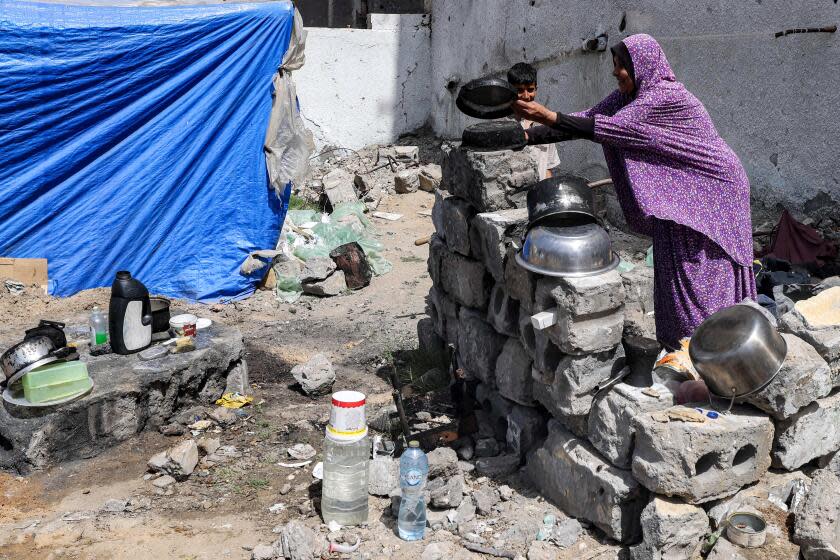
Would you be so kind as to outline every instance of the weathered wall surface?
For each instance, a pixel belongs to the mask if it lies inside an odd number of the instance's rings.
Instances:
[[[356,149],[371,143],[388,143],[394,141],[400,134],[417,129],[425,124],[429,116],[431,63],[429,16],[413,15],[371,15],[373,29],[342,29],[308,28],[305,65],[295,76],[302,113],[308,126],[314,133],[318,146],[339,146]]]
[[[516,61],[537,61],[540,73],[539,100],[554,109],[569,112],[591,106],[615,88],[610,54],[581,52],[582,41],[604,30],[611,45],[629,34],[645,32],[659,39],[678,77],[707,107],[718,129],[742,159],[751,179],[757,220],[776,213],[774,207],[780,203],[801,216],[804,211],[817,218],[829,212],[840,223],[840,116],[840,34],[804,34],[773,38],[773,32],[790,28],[833,25],[840,21],[840,5],[834,0],[781,0],[669,2],[658,0],[592,0],[576,3],[547,0],[434,0],[432,30],[432,125],[440,135],[457,138],[470,119],[460,114],[453,103],[459,86],[470,79],[494,74],[501,75]],[[605,176],[606,171],[599,146],[578,140],[559,147],[564,168],[584,171],[591,179]]]

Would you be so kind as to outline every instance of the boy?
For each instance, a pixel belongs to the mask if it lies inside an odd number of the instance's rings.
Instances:
[[[517,89],[519,100],[529,102],[534,101],[537,90],[537,70],[528,63],[516,63],[508,72],[508,82]],[[552,170],[560,164],[555,144],[533,145],[537,152],[538,166],[540,179],[552,177]],[[520,120],[520,124],[527,130],[536,123],[526,120]]]

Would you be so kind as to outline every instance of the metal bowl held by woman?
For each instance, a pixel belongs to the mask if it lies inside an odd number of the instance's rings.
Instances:
[[[471,117],[482,119],[495,119],[513,115],[511,105],[517,98],[517,91],[505,80],[494,78],[486,78],[474,80],[462,86],[456,99],[456,105],[460,111]]]
[[[583,178],[571,175],[559,175],[542,180],[530,187],[527,194],[527,204],[530,227],[538,224],[545,225],[576,225],[596,222],[594,208],[592,191],[587,182]]]
[[[787,353],[787,343],[761,312],[746,305],[736,305],[721,310],[708,317],[696,330],[689,343],[689,355],[693,365],[712,393],[724,398],[741,398],[761,390],[769,384],[780,370]]]
[[[613,269],[619,264],[619,258],[611,251],[611,243],[608,233],[596,223],[573,226],[572,227],[534,226],[527,233],[521,251],[516,254],[516,260],[523,268],[542,275],[558,277],[585,277],[603,273]]]

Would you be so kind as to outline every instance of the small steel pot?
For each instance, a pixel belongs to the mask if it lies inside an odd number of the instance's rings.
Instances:
[[[161,297],[150,297],[150,306],[152,318],[152,333],[159,333],[168,331],[170,327],[170,307],[171,303],[168,299]]]
[[[734,305],[714,313],[699,326],[692,337],[689,346],[689,355],[693,365],[712,393],[725,398],[742,398],[761,390],[771,382],[781,368],[787,353],[787,343],[761,312],[747,305]]]
[[[595,223],[569,227],[534,226],[530,229],[526,235],[521,251],[516,254],[516,260],[523,268],[542,275],[558,277],[582,277],[604,273],[618,266],[619,260],[611,249],[611,243],[608,233]]]
[[[527,206],[530,226],[541,225],[563,225],[571,220],[581,223],[592,223],[596,222],[592,192],[587,181],[582,178],[571,175],[559,175],[540,181],[529,188],[527,195]]]
[[[511,105],[517,98],[517,90],[506,81],[496,78],[485,78],[472,81],[462,86],[456,99],[456,105],[460,111],[469,116],[481,119],[494,119],[512,115],[513,111]]]
[[[0,356],[0,366],[3,372],[5,381],[11,378],[16,374],[34,364],[44,365],[44,359],[49,359],[50,355],[55,349],[52,340],[47,336],[33,336],[15,345],[10,348]]]

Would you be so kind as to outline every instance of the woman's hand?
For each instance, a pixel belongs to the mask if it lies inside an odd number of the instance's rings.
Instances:
[[[544,106],[536,102],[527,102],[517,100],[511,105],[514,112],[519,118],[528,120],[549,126],[553,125],[557,119],[557,113],[551,111]]]

